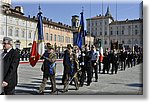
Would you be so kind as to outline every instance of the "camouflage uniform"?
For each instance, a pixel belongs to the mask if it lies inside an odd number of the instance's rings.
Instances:
[[[55,63],[56,59],[56,54],[54,52],[50,53],[47,52],[43,55],[46,57],[47,57],[44,61],[41,69],[43,72],[43,77],[42,84],[41,84],[39,89],[39,93],[43,93],[44,90],[48,79],[49,77],[51,82],[52,88],[52,93],[56,92],[56,82],[55,77],[56,71],[56,67]],[[49,68],[52,67],[53,66],[53,68]]]
[[[74,53],[72,54],[71,54],[69,58],[70,58],[71,66],[67,66],[68,70],[68,72],[64,74],[66,75],[66,76],[64,80],[64,92],[68,91],[68,87],[69,79],[72,78],[75,84],[76,90],[80,89],[79,88],[78,82],[77,71],[79,70],[79,66],[77,57],[75,53]],[[72,80],[71,81],[72,83]]]

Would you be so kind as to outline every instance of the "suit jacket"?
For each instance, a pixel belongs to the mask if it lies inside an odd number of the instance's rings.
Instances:
[[[7,91],[11,91],[17,84],[17,70],[19,63],[19,54],[16,50],[12,49],[6,54],[6,55],[3,59],[3,69],[4,67],[3,72],[4,70],[3,77],[3,81],[6,81],[8,84],[8,86],[4,87],[4,90]]]

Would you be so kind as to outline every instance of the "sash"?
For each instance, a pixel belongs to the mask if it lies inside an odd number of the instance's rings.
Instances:
[[[52,63],[54,64],[49,64],[49,69],[50,75],[53,75],[54,73],[54,69],[56,65],[56,63]]]

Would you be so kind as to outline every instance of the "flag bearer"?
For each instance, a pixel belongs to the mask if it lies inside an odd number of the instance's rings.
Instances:
[[[50,45],[47,46],[48,50],[49,51],[45,52],[43,56],[44,60],[41,70],[43,71],[43,79],[39,89],[39,94],[44,94],[44,90],[48,79],[49,77],[51,82],[52,88],[51,94],[52,94],[56,92],[56,81],[55,77],[56,69],[56,62],[55,64],[56,60],[56,53],[55,55],[54,48]]]

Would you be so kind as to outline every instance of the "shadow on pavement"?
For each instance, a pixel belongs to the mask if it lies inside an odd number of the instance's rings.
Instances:
[[[126,84],[127,86],[136,87],[143,87],[143,84],[135,83],[131,84]]]

